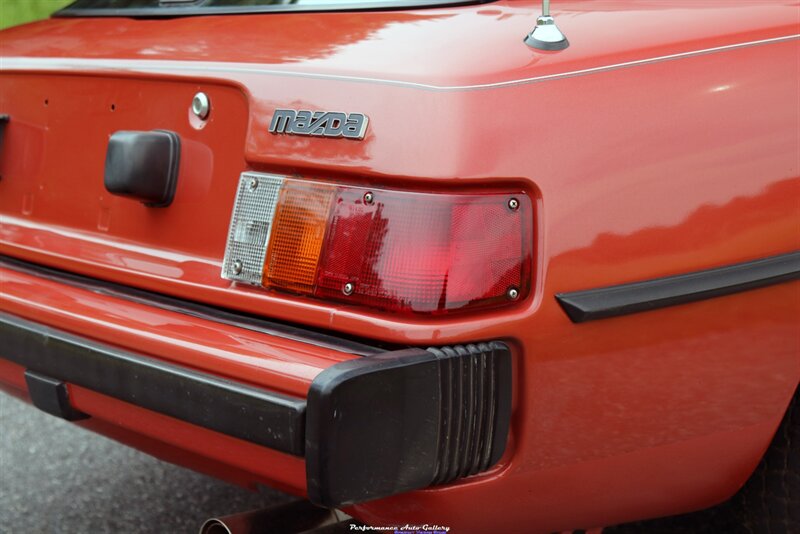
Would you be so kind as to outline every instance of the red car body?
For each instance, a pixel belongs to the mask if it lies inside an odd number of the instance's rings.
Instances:
[[[798,4],[791,2],[559,1],[553,13],[571,45],[560,52],[539,52],[522,43],[539,13],[536,2],[505,0],[478,5],[390,11],[181,17],[168,19],[56,18],[0,32],[0,112],[9,114],[0,159],[0,252],[2,256],[135,288],[386,344],[421,347],[501,340],[512,349],[513,374],[511,430],[503,458],[488,471],[447,484],[355,504],[346,511],[370,525],[438,523],[458,532],[544,532],[600,526],[700,509],[730,498],[747,480],[766,449],[800,380],[800,283],[792,281],[626,316],[572,323],[554,295],[706,270],[792,253],[800,248],[800,113],[798,75]],[[339,183],[419,191],[521,190],[533,201],[533,269],[530,295],[499,309],[441,316],[399,315],[240,286],[219,277],[238,175],[245,169]],[[238,382],[304,398],[318,373],[354,355],[223,324],[60,282],[3,264],[0,312]],[[301,496],[306,493],[305,460],[213,431],[71,384],[70,404],[92,417],[76,423],[162,458],[246,486],[264,483]],[[160,129],[176,131],[183,141],[179,185],[172,206],[159,212],[103,189],[105,147],[113,131]],[[266,128],[277,107],[361,111],[371,120],[364,141],[270,135]],[[0,382],[5,390],[26,397],[24,366],[0,357]],[[204,123],[188,107],[197,90],[209,95],[214,110]]]

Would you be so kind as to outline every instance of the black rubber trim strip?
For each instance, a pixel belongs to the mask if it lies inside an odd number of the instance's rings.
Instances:
[[[306,400],[264,390],[136,354],[6,314],[0,312],[0,356],[28,369],[55,379],[87,388],[105,395],[221,433],[301,457],[304,452]]]
[[[556,294],[556,299],[573,322],[577,323],[635,313],[717,297],[789,281],[800,279],[800,251],[728,266],[650,280],[595,289]]]
[[[265,5],[219,6],[171,6],[167,3],[160,6],[120,8],[100,8],[80,7],[81,2],[75,2],[51,15],[53,17],[165,17],[258,14],[347,12],[398,11],[405,11],[413,9],[454,7],[487,4],[496,0],[403,0],[405,1],[365,2],[353,1],[346,4],[288,5]]]
[[[394,349],[392,345],[383,345],[379,348],[360,341],[328,334],[323,332],[268,320],[247,314],[185,300],[71,273],[9,257],[0,254],[0,267],[9,269],[101,294],[115,297],[169,311],[290,340],[360,356],[370,356]]]

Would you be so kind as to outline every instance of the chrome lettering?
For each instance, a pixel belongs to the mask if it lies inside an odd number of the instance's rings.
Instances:
[[[368,117],[360,113],[350,113],[301,110],[285,109],[276,109],[273,115],[268,132],[275,134],[288,134],[324,137],[341,137],[353,139],[363,139],[368,125]]]

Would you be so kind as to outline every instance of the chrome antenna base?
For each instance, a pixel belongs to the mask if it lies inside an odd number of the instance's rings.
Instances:
[[[554,51],[566,49],[570,44],[566,37],[559,29],[555,23],[553,17],[548,15],[544,15],[537,18],[536,26],[524,39],[525,44],[533,48],[550,51]]]

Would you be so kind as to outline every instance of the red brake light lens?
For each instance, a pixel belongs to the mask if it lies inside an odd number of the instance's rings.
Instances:
[[[525,244],[532,240],[524,228],[526,219],[531,213],[525,196],[515,211],[508,207],[509,195],[451,195],[380,191],[371,191],[374,200],[368,205],[364,200],[365,190],[341,188],[336,197],[318,273],[315,295],[327,299],[350,302],[394,312],[440,313],[457,309],[507,303],[511,289],[527,292],[529,283],[530,253]],[[344,288],[349,283],[353,293],[348,295]]]

